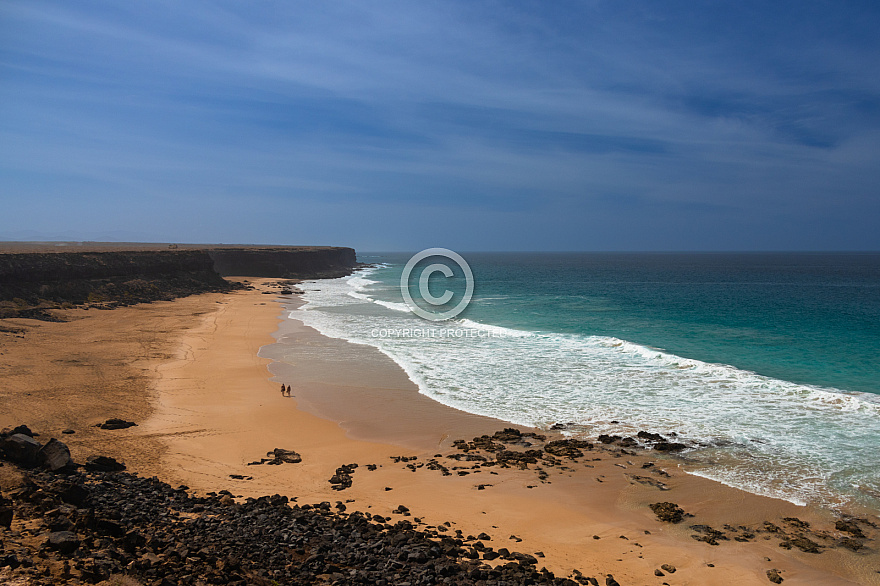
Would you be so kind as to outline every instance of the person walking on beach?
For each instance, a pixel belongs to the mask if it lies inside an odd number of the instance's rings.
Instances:
[[[285,396],[285,386],[283,383],[281,386],[281,392],[282,396]]]
[[[287,387],[287,391],[286,392],[288,397],[292,396],[291,395],[291,387],[288,383]]]

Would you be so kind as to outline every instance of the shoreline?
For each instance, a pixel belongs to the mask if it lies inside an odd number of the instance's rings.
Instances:
[[[236,495],[257,496],[275,493],[298,497],[300,503],[346,500],[350,509],[401,519],[393,511],[403,503],[425,527],[443,527],[469,534],[490,533],[492,546],[545,555],[539,562],[563,577],[576,569],[589,574],[612,572],[621,583],[703,584],[725,581],[747,584],[767,584],[766,570],[777,568],[789,583],[880,583],[875,541],[870,539],[861,554],[827,546],[820,555],[779,548],[779,536],[765,531],[747,544],[728,539],[715,546],[691,538],[695,524],[713,527],[759,525],[770,519],[786,530],[782,517],[796,517],[818,530],[834,529],[832,513],[758,496],[685,473],[671,462],[599,446],[574,462],[561,457],[558,465],[485,466],[462,459],[469,455],[496,456],[484,451],[464,453],[454,447],[430,447],[418,439],[406,448],[384,442],[352,439],[338,423],[309,414],[305,399],[281,397],[266,359],[257,355],[286,319],[272,297],[258,290],[206,295],[161,304],[88,314],[100,330],[123,325],[154,310],[166,311],[166,331],[149,331],[157,348],[142,367],[155,403],[148,418],[141,412],[138,428],[102,433],[87,428],[94,420],[115,415],[121,402],[78,415],[67,423],[31,422],[20,406],[3,417],[2,426],[32,423],[42,433],[59,432],[63,425],[77,425],[77,435],[69,436],[74,457],[80,462],[99,444],[110,455],[124,455],[132,471],[187,485],[201,494],[227,489]],[[304,335],[300,348],[315,377],[404,376],[389,374],[367,359],[322,373],[306,342],[318,340]],[[466,440],[512,426],[489,419],[462,421],[449,413],[450,423],[462,426],[443,441]],[[647,505],[662,501],[673,501],[695,517],[678,524],[660,522]],[[299,464],[247,466],[275,448],[295,450],[303,459]],[[329,481],[339,466],[357,462],[350,487],[336,492]],[[83,348],[80,360],[100,361],[100,346]],[[664,563],[678,567],[676,575],[661,579],[653,574]],[[134,343],[120,363],[145,354]],[[424,431],[424,437],[438,438],[447,424]],[[668,491],[632,478],[660,479]],[[650,461],[669,476],[656,475],[643,465]],[[450,470],[448,477],[430,466],[431,459]],[[415,423],[426,421],[410,409],[407,416]],[[395,406],[405,410],[412,396],[405,396]],[[39,326],[61,332],[67,323]],[[312,351],[329,357],[324,346],[312,346]],[[81,326],[78,335],[86,338],[92,329]],[[77,336],[68,335],[63,342],[70,346]],[[254,280],[265,291],[269,280]],[[387,432],[387,421],[374,432]],[[320,393],[327,384],[310,389]]]
[[[808,506],[831,510],[843,514],[866,515],[880,521],[880,508],[876,507],[878,495],[867,492],[842,493],[823,486],[817,491],[799,491],[785,490],[785,486],[795,486],[787,476],[791,474],[792,469],[775,468],[781,472],[775,483],[763,482],[765,478],[751,478],[749,482],[738,483],[717,469],[719,462],[742,464],[743,460],[737,460],[724,449],[730,446],[748,448],[747,444],[719,444],[726,447],[700,460],[699,454],[704,454],[714,446],[712,436],[703,435],[686,439],[682,437],[673,441],[683,441],[691,448],[681,454],[670,454],[672,460],[689,474],[762,497],[781,500],[797,506]],[[443,402],[442,398],[421,390],[410,374],[414,366],[384,352],[377,344],[353,342],[350,338],[342,337],[332,344],[338,347],[347,344],[362,350],[352,352],[353,357],[370,353],[380,353],[393,370],[401,371],[405,375],[409,389],[421,401],[425,399],[468,417],[488,419],[502,425],[513,425],[523,429],[542,430],[546,433],[552,433],[552,426],[542,425],[539,429],[526,422],[509,421],[489,415],[480,415],[478,409],[472,412]],[[317,406],[306,407],[309,412],[341,423],[352,437],[382,440],[382,434],[370,434],[368,421],[350,421],[352,414],[333,400],[323,400],[317,396]],[[610,430],[600,427],[603,431],[590,430],[588,426],[573,425],[562,430],[568,432],[568,436],[579,438],[595,438],[599,433],[635,436],[643,427],[624,421],[612,421],[616,428]],[[295,315],[288,318],[281,317],[280,329],[295,328],[284,323],[294,321],[308,330],[314,331],[317,338],[326,340],[328,337],[314,330]],[[278,364],[276,354],[266,354],[277,361],[269,368],[274,372],[293,372],[294,370],[284,363]],[[301,298],[283,303],[284,313],[299,309],[304,303]],[[620,342],[669,355],[667,351],[648,347],[638,343],[620,340]],[[507,330],[505,327],[470,322],[471,326],[476,326],[488,330],[496,329]],[[847,391],[814,387],[818,391],[845,395]],[[663,431],[650,427],[644,427],[646,431],[655,433]],[[712,365],[738,370],[735,366],[724,364]],[[320,281],[305,280],[313,286],[319,286]],[[794,385],[798,383],[779,379],[781,383]],[[524,330],[509,330],[524,334],[531,333]],[[697,456],[687,457],[692,452],[696,452]],[[324,368],[323,376],[327,376],[328,370]],[[649,444],[642,449],[651,449]]]

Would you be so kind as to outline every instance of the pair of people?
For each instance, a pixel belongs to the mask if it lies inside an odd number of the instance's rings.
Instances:
[[[290,385],[286,385],[286,389],[284,384],[282,384],[281,387],[281,392],[282,396],[285,396],[290,397],[291,395],[291,389]]]

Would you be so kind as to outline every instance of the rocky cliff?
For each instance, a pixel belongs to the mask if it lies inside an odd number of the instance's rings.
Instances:
[[[207,253],[214,260],[214,269],[222,276],[274,277],[285,278],[327,278],[343,276],[349,273],[357,263],[355,250],[350,248],[334,247],[250,247],[246,248],[218,248],[208,249]]]
[[[198,293],[229,290],[242,285],[225,280],[222,276],[300,278],[317,278],[341,276],[348,273],[356,265],[355,250],[348,248],[318,247],[255,247],[150,245],[92,244],[62,247],[5,245],[0,249],[0,317],[49,317],[46,309],[86,303],[104,307],[171,299]]]

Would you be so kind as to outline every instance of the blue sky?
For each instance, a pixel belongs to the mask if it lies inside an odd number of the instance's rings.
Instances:
[[[470,250],[879,250],[880,238],[880,4],[868,2],[449,2],[53,2],[7,0],[0,5],[0,237],[200,242],[348,245],[361,250],[416,250],[433,246]]]

